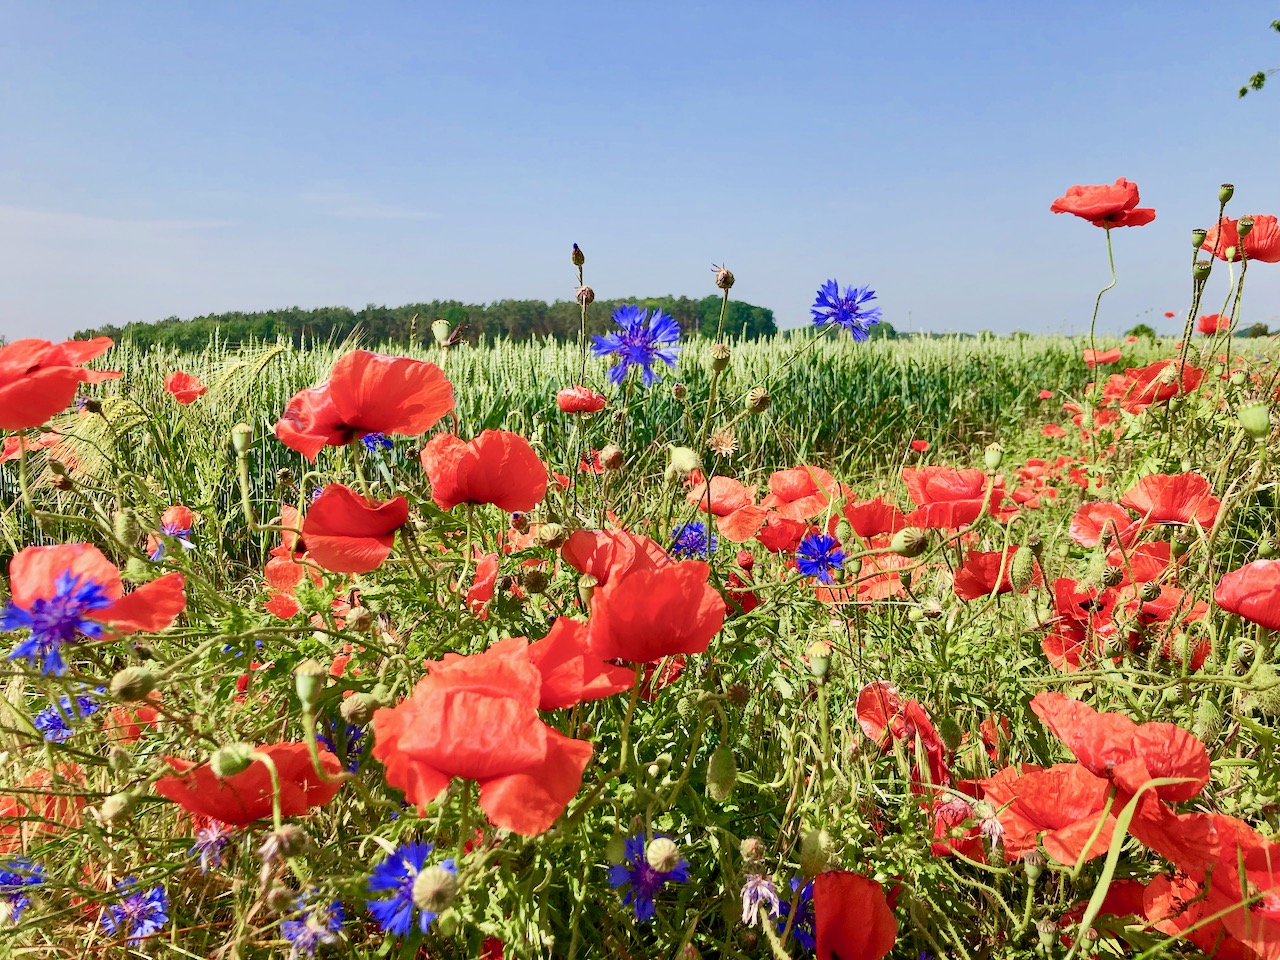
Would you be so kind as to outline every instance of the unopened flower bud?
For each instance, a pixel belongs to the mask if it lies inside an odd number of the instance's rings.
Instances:
[[[615,831],[607,842],[605,850],[605,859],[612,863],[622,863],[626,858],[626,838],[619,832]]]
[[[107,755],[108,768],[117,775],[122,775],[128,772],[133,766],[132,755],[124,748],[118,745],[110,748]]]
[[[50,459],[47,463],[48,470],[56,477],[67,477],[69,474],[69,467],[62,462],[56,459]]]
[[[534,594],[541,594],[545,592],[549,584],[548,577],[543,570],[536,568],[531,568],[524,571],[521,577],[522,586],[527,593]]]
[[[1275,538],[1265,537],[1259,540],[1257,545],[1259,558],[1264,559],[1270,559],[1280,555],[1280,543]]]
[[[358,692],[344,699],[339,709],[339,713],[345,722],[357,726],[363,726],[371,721],[374,713],[379,706],[378,700],[368,693]]]
[[[719,288],[725,290],[731,289],[735,282],[735,278],[732,272],[726,267],[721,266],[716,268],[715,285]]]
[[[984,462],[985,466],[988,471],[995,471],[999,469],[1003,460],[1004,450],[1003,446],[997,442],[993,442],[986,447],[984,451]]]
[[[609,444],[599,451],[599,460],[601,464],[606,470],[615,471],[620,469],[624,466],[625,458],[623,452],[617,445]]]
[[[230,431],[232,447],[239,456],[246,455],[253,440],[253,428],[247,423],[241,422],[234,425]]]
[[[928,542],[928,535],[925,530],[915,527],[907,527],[894,534],[890,544],[890,550],[894,553],[904,557],[913,558],[924,552]]]
[[[265,901],[267,906],[273,913],[284,914],[293,910],[297,896],[296,891],[282,884],[276,884],[271,887],[266,896]]]
[[[257,852],[264,865],[270,864],[279,859],[288,859],[301,853],[308,847],[309,838],[303,829],[292,824],[284,824],[278,829],[267,834]]]
[[[678,846],[668,837],[656,837],[648,843],[645,852],[646,862],[653,870],[663,873],[667,873],[677,869],[680,863],[680,852]]]
[[[438,914],[451,907],[457,898],[458,884],[455,873],[442,865],[433,865],[423,869],[415,878],[412,888],[412,899],[415,906],[424,911]]]
[[[113,534],[117,541],[130,547],[134,546],[140,538],[141,532],[140,526],[136,511],[127,507],[115,511],[112,517],[112,528]]]
[[[1197,251],[1202,248],[1207,239],[1207,230],[1200,228],[1192,230],[1193,249]]]
[[[580,305],[584,306],[588,306],[594,301],[595,297],[594,291],[590,286],[582,285],[577,290],[575,294],[575,298]]]
[[[964,732],[954,717],[950,715],[939,716],[935,729],[944,744],[951,752],[955,752],[963,742]]]
[[[718,803],[725,801],[731,795],[737,779],[738,773],[736,762],[732,749],[726,744],[720,744],[712,753],[708,763],[706,778],[707,794],[714,801]]]
[[[1209,278],[1212,268],[1212,262],[1207,260],[1196,260],[1192,267],[1193,279],[1196,283],[1203,284]]]
[[[145,667],[131,666],[116,672],[112,677],[109,684],[109,692],[113,698],[124,701],[136,701],[144,699],[156,688],[156,676]]]
[[[1237,222],[1237,229],[1238,237],[1242,240],[1247,237],[1252,230],[1255,222],[1254,216],[1246,215],[1239,218]]]
[[[527,532],[531,525],[528,515],[522,512],[516,512],[511,515],[511,527],[519,533],[523,533]]]
[[[746,399],[746,408],[749,413],[754,414],[761,414],[769,409],[771,402],[771,397],[768,391],[763,387],[754,387],[748,393]]]
[[[688,389],[686,385],[680,382],[676,382],[671,385],[671,391],[676,400],[683,400],[687,398],[688,394]]]
[[[1241,405],[1237,410],[1237,418],[1249,436],[1258,441],[1265,440],[1270,432],[1270,408],[1268,404],[1261,401]]]
[[[431,327],[432,334],[437,346],[444,348],[448,346],[452,331],[450,322],[443,318],[439,318],[432,322]]]
[[[803,834],[798,858],[801,872],[807,878],[812,878],[827,870],[834,850],[834,840],[826,829],[812,829]]]
[[[767,849],[763,841],[758,837],[748,837],[740,842],[740,855],[746,864],[757,864],[763,861],[767,853]]]
[[[383,683],[377,683],[370,692],[370,694],[380,706],[391,706],[393,701],[391,690],[387,684]]]
[[[745,684],[740,682],[736,682],[729,685],[725,692],[728,700],[730,704],[740,709],[746,706],[750,699],[750,688]]]
[[[582,266],[585,262],[585,256],[578,244],[574,243],[572,247],[571,258],[571,262],[576,266]]]
[[[713,344],[710,350],[711,364],[713,371],[723,371],[729,364],[731,355],[731,351],[727,344],[720,342]]]
[[[1218,196],[1220,204],[1224,205],[1232,199],[1234,191],[1234,185],[1229,183],[1224,183],[1220,185]]]
[[[569,536],[562,525],[557,523],[547,523],[540,526],[537,533],[537,540],[542,547],[549,549],[557,549],[564,544]]]
[[[254,751],[253,745],[243,742],[237,742],[220,747],[212,753],[209,759],[209,765],[211,770],[218,779],[225,779],[236,775],[247,769],[253,761],[252,755]]]
[[[327,679],[327,671],[315,658],[309,658],[294,669],[295,690],[301,703],[305,708],[310,709],[316,703]]]
[[[98,816],[101,821],[108,824],[128,818],[135,806],[136,796],[130,792],[121,792],[106,797],[98,807]]]

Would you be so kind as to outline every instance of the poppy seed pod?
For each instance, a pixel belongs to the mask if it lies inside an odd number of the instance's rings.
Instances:
[[[1194,281],[1199,284],[1203,284],[1209,278],[1212,268],[1212,262],[1207,260],[1196,260],[1193,265],[1192,271]]]
[[[442,348],[446,348],[449,343],[451,331],[451,324],[445,318],[439,318],[431,323],[431,331],[437,345]]]
[[[721,342],[717,342],[710,347],[711,364],[712,370],[718,372],[723,371],[729,364],[731,356],[731,351],[727,344]]]
[[[818,684],[822,685],[829,671],[831,648],[830,644],[825,641],[816,641],[807,647],[808,668]]]
[[[594,291],[590,286],[582,285],[577,290],[575,294],[575,298],[579,304],[585,307],[589,305],[594,301],[595,297]]]
[[[668,837],[655,837],[648,844],[645,850],[645,856],[648,866],[654,870],[663,873],[668,873],[676,869],[680,863],[680,854],[679,847]]]
[[[584,606],[589,608],[592,597],[599,582],[598,578],[590,574],[582,574],[578,580],[578,591],[581,602]]]
[[[1139,596],[1142,601],[1146,603],[1153,602],[1161,596],[1161,586],[1153,580],[1143,584],[1139,591]]]
[[[424,911],[437,914],[451,907],[456,900],[458,889],[458,882],[454,872],[441,865],[433,865],[421,871],[414,880],[412,887],[412,899],[415,906]]]
[[[999,469],[1003,461],[1004,449],[1002,445],[998,442],[993,442],[986,447],[984,451],[984,465],[988,471],[995,471]]]
[[[1243,387],[1247,382],[1247,376],[1244,371],[1237,370],[1232,372],[1229,381],[1232,386],[1237,387]]]
[[[233,448],[238,455],[246,455],[253,440],[253,428],[247,423],[241,422],[234,425],[229,432]]]
[[[531,594],[541,594],[545,592],[549,584],[548,578],[545,572],[540,569],[532,568],[525,571],[521,578],[521,582],[524,589]]]
[[[1099,578],[1103,587],[1114,587],[1119,585],[1122,581],[1124,577],[1124,572],[1122,568],[1108,565],[1102,571]]]
[[[1254,227],[1255,221],[1252,216],[1247,215],[1239,218],[1237,222],[1237,231],[1238,237],[1242,240],[1247,237]]]
[[[537,533],[537,540],[542,547],[550,549],[557,549],[564,544],[568,538],[568,534],[562,525],[558,523],[546,523],[539,526]]]
[[[758,415],[768,410],[771,404],[771,397],[768,391],[763,387],[754,387],[748,393],[746,399],[746,408],[749,413]]]
[[[1261,401],[1241,405],[1237,410],[1237,417],[1241,425],[1251,438],[1258,441],[1265,440],[1269,434],[1271,426],[1269,405]]]
[[[1218,194],[1219,202],[1224,205],[1232,199],[1234,191],[1234,185],[1230,183],[1224,183],[1220,185]]]
[[[608,444],[599,452],[599,461],[606,470],[615,471],[621,469],[626,461],[622,449],[615,444]]]
[[[1207,238],[1207,230],[1202,228],[1196,228],[1192,232],[1193,249],[1197,251],[1203,247]]]
[[[1041,949],[1047,952],[1056,947],[1060,931],[1060,925],[1052,919],[1045,917],[1036,922],[1037,933]]]
[[[123,669],[114,674],[109,685],[109,692],[114,698],[124,701],[135,701],[144,699],[155,689],[156,683],[155,675],[144,667],[131,666]]]
[[[894,534],[890,544],[890,551],[898,555],[909,558],[917,557],[924,552],[928,542],[928,535],[926,531],[917,527],[907,527]]]
[[[309,709],[316,703],[323,688],[327,677],[327,672],[323,666],[312,657],[295,667],[294,673],[295,689],[300,701],[305,708]]]
[[[243,742],[236,742],[219,748],[212,753],[209,759],[209,768],[219,780],[224,780],[246,771],[253,761],[252,755],[254,751],[253,745]]]
[[[344,699],[339,711],[342,718],[345,722],[358,726],[363,726],[371,720],[374,712],[379,706],[378,700],[368,693],[360,692]]]
[[[285,466],[276,470],[276,482],[278,486],[283,489],[292,489],[296,483],[296,477],[293,471]]]
[[[1045,857],[1037,850],[1031,850],[1022,856],[1025,875],[1030,883],[1034,884],[1042,874],[1045,866]]]
[[[688,394],[688,389],[686,385],[680,382],[672,383],[671,389],[673,396],[678,400],[683,400],[687,398]]]
[[[726,697],[730,704],[740,709],[746,706],[750,699],[750,688],[745,684],[740,682],[736,682],[729,685],[726,691]]]

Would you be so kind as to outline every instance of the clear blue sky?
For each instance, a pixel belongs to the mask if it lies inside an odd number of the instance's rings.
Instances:
[[[1104,300],[1099,329],[1118,332],[1141,319],[1172,331],[1162,311],[1187,309],[1190,229],[1211,224],[1220,181],[1238,185],[1229,213],[1280,213],[1280,84],[1239,101],[1235,91],[1253,71],[1280,66],[1280,36],[1267,28],[1280,12],[1274,2],[954,2],[346,3],[0,1],[0,335],[57,337],[95,324],[287,306],[572,297],[571,243],[587,251],[587,279],[601,297],[714,293],[711,264],[731,266],[740,298],[772,308],[783,326],[806,322],[815,290],[826,279],[876,288],[885,317],[900,329],[1082,332],[1107,271],[1103,231],[1047,208],[1071,184],[1133,179],[1159,217],[1151,226],[1114,232],[1120,285]],[[1280,265],[1259,264],[1249,273],[1245,321],[1280,322]]]

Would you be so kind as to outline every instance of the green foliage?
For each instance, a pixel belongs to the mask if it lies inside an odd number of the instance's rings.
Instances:
[[[1259,91],[1264,88],[1267,78],[1275,74],[1280,71],[1276,69],[1256,72],[1248,79],[1245,86],[1243,86],[1239,89],[1238,96],[1242,98],[1246,96],[1251,91]],[[1275,20],[1270,24],[1270,28],[1280,33],[1280,20]]]
[[[1158,335],[1156,330],[1148,324],[1144,323],[1139,323],[1125,332],[1125,336],[1132,337],[1154,341]]]

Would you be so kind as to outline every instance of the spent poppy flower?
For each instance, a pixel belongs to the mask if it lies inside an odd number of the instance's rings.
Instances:
[[[882,960],[893,948],[897,935],[897,924],[881,884],[867,877],[849,871],[830,871],[819,874],[813,881],[813,899],[817,960]]]
[[[1140,479],[1121,497],[1120,504],[1141,514],[1141,521],[1147,525],[1163,523],[1187,524],[1196,523],[1207,529],[1213,526],[1222,502],[1213,495],[1209,480],[1196,472],[1187,472],[1174,475],[1151,474]]]
[[[175,772],[160,778],[155,785],[156,792],[179,805],[187,812],[237,826],[246,826],[256,820],[273,816],[273,784],[269,769],[260,759],[253,759],[247,768],[229,777],[219,779],[208,762],[199,765],[173,756],[164,759]],[[336,778],[343,772],[339,759],[326,748],[319,748],[321,765],[329,779],[323,779],[315,770],[308,745],[304,742],[282,742],[254,748],[257,752],[269,757],[276,769],[280,787],[281,816],[303,815],[309,808],[324,806],[335,797],[343,783]]]
[[[275,428],[277,438],[312,461],[325,445],[346,445],[365,433],[417,435],[425,432],[454,407],[452,386],[438,366],[429,362],[357,350],[337,360],[329,379],[317,386],[300,391],[291,398]]]
[[[524,638],[510,638],[472,656],[447,655],[442,661],[428,664],[428,673],[396,707],[377,709],[373,719],[375,738],[373,753],[386,767],[387,783],[405,793],[406,800],[424,809],[457,777],[478,782],[480,807],[495,825],[523,835],[538,835],[548,830],[578,790],[592,751],[591,744],[564,736],[537,717],[543,678],[531,659]]]
[[[725,612],[722,598],[708,582],[711,567],[703,561],[687,560],[650,568],[635,567],[596,588],[592,596],[588,624],[590,649],[600,658],[646,663],[677,654],[701,654],[722,626]]]
[[[1270,630],[1280,630],[1280,560],[1261,559],[1223,575],[1215,589],[1214,600],[1219,607]]]
[[[1088,221],[1099,227],[1139,226],[1152,222],[1155,218],[1155,210],[1151,208],[1137,208],[1140,199],[1137,185],[1121,177],[1112,185],[1074,185],[1068,188],[1065,195],[1055,200],[1049,209],[1054,213],[1070,213]]]
[[[539,503],[545,494],[548,482],[547,469],[526,439],[516,433],[503,430],[485,430],[469,443],[452,434],[442,433],[432,438],[421,452],[420,461],[430,480],[433,500],[442,509],[447,510],[461,503],[492,504],[507,512],[527,512]]]
[[[581,384],[573,387],[560,390],[557,394],[557,406],[563,413],[592,413],[600,411],[607,405],[607,399],[602,395]]]
[[[174,371],[167,375],[164,381],[164,388],[180,405],[188,405],[192,403],[206,392],[208,388],[196,376],[180,371]]]
[[[1219,224],[1209,229],[1202,249],[1220,259],[1227,260],[1229,250],[1231,260],[1241,260],[1241,246],[1246,257],[1250,260],[1272,263],[1280,262],[1280,223],[1274,215],[1253,215],[1253,227],[1242,241],[1239,237],[1239,220],[1223,217]]]
[[[0,613],[0,631],[29,630],[29,634],[8,654],[8,659],[25,658],[45,674],[62,675],[67,670],[62,648],[83,638],[96,640],[127,633],[160,631],[171,625],[185,607],[184,576],[174,572],[144,585],[125,596],[120,571],[94,546],[81,543],[26,547],[13,557],[9,569],[11,599]]]
[[[42,339],[21,339],[0,347],[0,430],[18,430],[39,426],[71,403],[81,382],[96,383],[119,377],[120,372],[86,370],[83,365],[111,348],[113,341],[105,336],[85,341],[68,340],[57,344]]]
[[[1218,314],[1207,314],[1199,317],[1196,326],[1198,332],[1205,335],[1214,335],[1231,327],[1231,317]]]
[[[408,503],[403,496],[384,502],[372,501],[342,484],[330,482],[308,510],[301,527],[309,558],[325,569],[340,573],[366,573],[379,567],[391,553],[396,532],[408,521]]]
[[[670,367],[675,367],[680,331],[677,321],[657,307],[649,317],[649,311],[635,304],[622,304],[615,310],[612,319],[621,328],[616,332],[601,336],[593,336],[592,351],[596,357],[613,356],[617,359],[609,371],[609,379],[615,384],[621,384],[632,367],[639,367],[642,372],[642,381],[645,388],[650,386],[658,379],[652,367],[656,361],[661,361]]]

